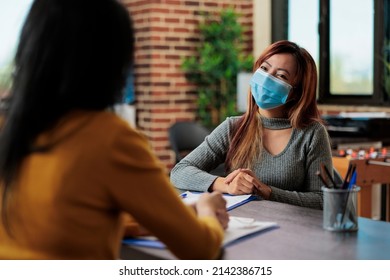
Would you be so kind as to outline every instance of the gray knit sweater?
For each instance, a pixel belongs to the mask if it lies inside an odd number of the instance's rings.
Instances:
[[[319,209],[323,208],[323,198],[321,188],[322,184],[316,173],[320,168],[320,163],[324,163],[329,170],[333,170],[330,143],[326,128],[321,124],[316,122],[303,129],[292,129],[291,137],[285,149],[279,154],[274,156],[264,149],[259,161],[254,164],[253,171],[260,180],[272,188],[270,200]],[[229,135],[234,123],[238,121],[239,117],[230,117],[218,126],[210,135],[206,137],[204,142],[176,165],[171,172],[171,181],[177,188],[182,190],[207,191],[217,177],[208,173],[225,160],[230,141]],[[292,127],[288,119],[272,118],[261,117],[263,126],[270,129],[284,129]]]

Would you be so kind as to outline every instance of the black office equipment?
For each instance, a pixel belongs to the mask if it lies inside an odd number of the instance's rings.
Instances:
[[[373,142],[377,141],[382,143],[383,147],[390,145],[390,115],[382,114],[343,114],[339,115],[325,115],[321,117],[325,122],[327,130],[332,140],[332,147],[336,149],[338,144],[349,143],[356,143]]]

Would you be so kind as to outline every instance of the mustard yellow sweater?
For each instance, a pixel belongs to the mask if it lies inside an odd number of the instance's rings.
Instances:
[[[12,238],[7,233],[0,222],[0,259],[114,259],[119,257],[119,250],[124,231],[124,212],[129,213],[134,219],[162,241],[178,258],[191,259],[201,259],[216,258],[223,236],[223,230],[216,219],[210,217],[199,219],[191,208],[184,205],[176,193],[158,160],[153,154],[145,137],[133,129],[112,112],[92,112],[78,111],[68,115],[52,130],[40,135],[37,140],[38,145],[53,145],[48,151],[33,153],[24,160],[16,183],[11,194],[8,211]]]

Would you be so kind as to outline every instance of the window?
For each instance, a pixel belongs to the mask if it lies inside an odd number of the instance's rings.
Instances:
[[[0,4],[0,74],[0,97],[2,94],[2,92],[7,90],[9,86],[10,82],[10,74],[12,71],[12,61],[16,47],[21,27],[23,23],[33,0],[15,0],[13,1],[1,1]]]
[[[320,22],[319,26],[320,36],[320,69],[319,102],[334,104],[377,105],[383,105],[386,100],[383,88],[383,63],[381,59],[383,55],[383,42],[384,38],[383,29],[383,3],[389,0],[360,0],[358,5],[352,0],[337,1],[333,0],[320,0]]]
[[[311,0],[289,0],[288,3],[288,22],[292,23],[288,25],[288,39],[294,42],[298,43],[298,45],[304,48],[311,54],[315,61],[317,66],[319,65],[319,38],[318,34],[319,10],[319,2]],[[305,13],[301,7],[305,7],[305,10],[310,11]]]
[[[354,0],[273,0],[272,5],[273,15],[285,15],[285,20],[273,20],[273,40],[288,39],[297,43],[308,50],[316,61],[319,72],[319,102],[331,104],[380,105],[390,105],[390,85],[390,18],[390,0],[359,0],[358,3]]]
[[[373,17],[374,9],[373,0],[360,0],[358,5],[356,5],[356,0],[345,0],[341,1],[329,0],[331,14],[329,14],[329,62],[330,81],[329,90],[331,95],[373,95],[373,66],[374,24]]]

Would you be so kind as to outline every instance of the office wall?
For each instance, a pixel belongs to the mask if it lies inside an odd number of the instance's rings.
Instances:
[[[200,43],[199,32],[197,27],[201,18],[200,14],[204,11],[215,13],[224,8],[233,7],[240,16],[239,21],[245,29],[244,51],[252,54],[252,0],[201,0],[197,1],[175,0],[122,0],[131,14],[135,30],[136,45],[134,75],[137,116],[136,126],[148,137],[154,151],[169,171],[173,167],[174,161],[174,155],[169,146],[167,129],[177,121],[196,119],[196,102],[197,96],[196,87],[188,83],[180,66],[184,56],[195,55],[197,47]]]

